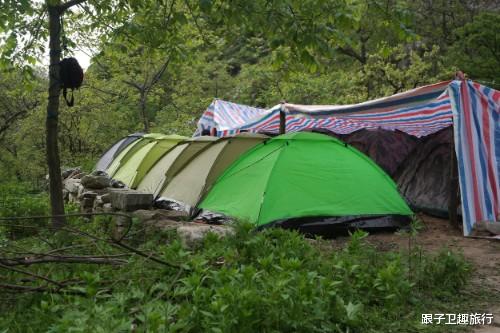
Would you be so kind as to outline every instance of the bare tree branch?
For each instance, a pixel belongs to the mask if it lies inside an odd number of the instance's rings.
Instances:
[[[70,0],[60,5],[60,7],[63,11],[69,9],[70,7],[78,5],[87,1],[88,0]]]

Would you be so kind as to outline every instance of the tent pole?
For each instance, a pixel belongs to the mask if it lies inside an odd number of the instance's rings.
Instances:
[[[449,198],[448,209],[449,221],[451,225],[455,228],[459,229],[458,220],[458,214],[457,214],[459,202],[459,190],[460,192],[458,177],[458,166],[456,154],[455,150],[454,133],[454,126],[452,126],[451,137],[450,165],[449,190]],[[455,80],[465,80],[465,76],[462,71],[457,71],[455,75]]]
[[[280,113],[280,121],[279,134],[285,134],[286,132],[286,115],[285,113],[281,108]]]
[[[458,218],[457,214],[459,201],[459,189],[458,176],[457,161],[455,151],[455,146],[453,138],[453,130],[452,132],[451,148],[450,165],[449,192],[449,200],[448,211],[450,224],[455,228],[459,228],[458,222]]]

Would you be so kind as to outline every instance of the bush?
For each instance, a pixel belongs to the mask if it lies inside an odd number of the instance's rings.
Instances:
[[[134,330],[140,332],[334,332],[408,332],[426,329],[419,324],[422,306],[433,307],[432,293],[437,290],[442,296],[438,304],[449,304],[467,281],[470,271],[462,257],[448,252],[433,257],[424,255],[420,265],[412,265],[413,275],[409,275],[407,255],[393,252],[381,253],[365,242],[366,233],[356,232],[343,250],[326,253],[295,232],[275,228],[256,233],[247,225],[241,225],[235,236],[221,240],[213,235],[207,238],[202,247],[192,251],[185,250],[176,238],[166,245],[154,238],[140,247],[144,252],[153,251],[164,260],[179,264],[180,270],[155,264],[141,257],[131,257],[127,265],[117,268],[82,265],[47,265],[46,272],[64,279],[82,280],[83,283],[72,289],[85,292],[87,297],[55,294],[49,295],[30,295],[6,309],[0,308],[5,320],[0,321],[0,328],[14,327],[18,331],[27,332],[37,330],[55,332],[113,332]],[[420,292],[414,285],[426,283],[427,292]],[[76,244],[75,239],[67,241]]]
[[[49,212],[49,199],[47,193],[37,191],[27,184],[23,183],[9,183],[7,184],[0,184],[0,218],[34,216],[46,216]],[[47,219],[41,218],[36,219],[24,220],[14,220],[4,221],[3,224],[17,225],[21,225],[37,227],[47,225]],[[32,235],[37,229],[30,229],[13,226],[4,228],[10,237],[17,238]]]

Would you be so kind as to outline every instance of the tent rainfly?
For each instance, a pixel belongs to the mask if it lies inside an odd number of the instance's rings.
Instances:
[[[206,131],[214,132],[219,137],[231,136],[242,131],[261,133],[295,132],[309,129],[326,130],[339,134],[348,134],[364,128],[371,129],[398,130],[417,137],[423,137],[434,133],[453,125],[455,153],[457,158],[457,167],[452,169],[450,180],[454,179],[458,169],[464,236],[470,235],[476,223],[493,223],[500,220],[500,92],[457,75],[458,80],[442,82],[418,88],[391,96],[352,105],[301,105],[284,103],[269,109],[260,109],[219,100],[215,100],[200,118],[195,136]],[[450,216],[456,208],[456,204],[449,204]]]
[[[179,143],[160,158],[139,183],[137,187],[137,190],[148,193],[152,193],[156,197],[167,182],[169,182],[194,156],[199,152],[218,139],[217,137],[207,136],[201,136],[194,138],[188,139]]]
[[[199,207],[221,213],[254,223],[258,226],[263,226],[279,220],[302,217],[325,217],[406,215],[413,214],[398,192],[396,185],[388,175],[369,158],[354,148],[335,138],[317,133],[302,132],[281,135],[257,146],[243,155],[228,168],[216,182]]]
[[[173,176],[171,180],[166,182],[160,191],[158,196],[161,198],[172,199],[185,205],[187,210],[194,208],[216,180],[228,166],[242,154],[257,145],[268,139],[265,135],[246,133],[242,133],[233,137],[222,139],[214,142],[201,151],[195,156],[180,170]]]
[[[108,174],[114,178],[121,181],[131,188],[135,188],[137,184],[147,172],[161,156],[173,147],[179,142],[187,138],[176,135],[170,135],[148,134],[141,139],[128,147],[119,154],[113,162],[108,170]]]
[[[113,161],[118,155],[122,151],[128,146],[143,137],[143,133],[138,132],[129,135],[123,138],[118,141],[105,151],[105,152],[100,158],[95,167],[95,170],[100,171],[105,171],[110,165]]]

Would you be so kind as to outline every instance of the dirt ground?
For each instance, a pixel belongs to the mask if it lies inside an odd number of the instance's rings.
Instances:
[[[424,215],[420,215],[423,226],[416,237],[416,242],[426,250],[431,252],[438,251],[444,247],[444,246],[454,250],[462,250],[466,258],[472,263],[474,268],[472,284],[477,285],[485,286],[499,296],[498,302],[489,302],[485,303],[485,310],[494,315],[494,323],[491,325],[475,328],[473,333],[500,333],[500,240],[494,240],[467,238],[463,237],[462,231],[452,227],[448,220],[436,218]],[[376,233],[369,236],[367,240],[382,250],[394,250],[408,247],[408,236],[397,233]]]

